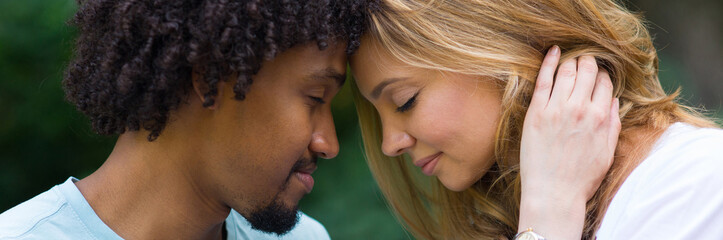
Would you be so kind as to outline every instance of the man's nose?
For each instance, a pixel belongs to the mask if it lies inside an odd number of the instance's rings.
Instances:
[[[314,152],[319,157],[326,159],[330,159],[336,157],[339,151],[339,145],[331,112],[329,111],[317,124],[313,133],[310,145],[310,151]]]

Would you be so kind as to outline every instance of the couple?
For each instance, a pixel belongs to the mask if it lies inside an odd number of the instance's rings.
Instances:
[[[663,92],[657,79],[657,57],[650,38],[640,19],[613,1],[437,1],[387,0],[379,2],[349,1],[126,1],[83,1],[73,21],[80,33],[64,84],[68,99],[90,118],[94,130],[101,134],[119,134],[115,148],[101,168],[81,181],[73,178],[0,215],[0,239],[64,238],[85,239],[137,239],[160,238],[203,239],[258,239],[282,237],[293,239],[328,239],[322,225],[296,210],[299,199],[312,190],[317,158],[335,158],[338,148],[329,103],[344,82],[347,59],[352,69],[358,110],[369,166],[391,207],[410,232],[418,239],[670,239],[723,238],[723,194],[719,190],[723,134],[712,122]]]

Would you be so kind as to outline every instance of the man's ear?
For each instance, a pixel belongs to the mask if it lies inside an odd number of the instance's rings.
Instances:
[[[207,83],[201,80],[203,77],[195,71],[192,71],[192,80],[193,90],[192,97],[197,97],[204,106],[206,102],[205,94],[209,92],[209,87]],[[214,103],[210,105],[204,107],[210,109],[215,109],[218,104],[217,100],[221,98],[223,85],[221,81],[217,83],[217,92],[216,96],[209,99]]]

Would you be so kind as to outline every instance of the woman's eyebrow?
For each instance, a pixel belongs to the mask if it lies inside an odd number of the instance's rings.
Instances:
[[[403,77],[401,78],[388,78],[384,80],[376,86],[373,89],[371,93],[372,98],[376,100],[380,95],[383,90],[386,86],[395,82],[396,82],[408,79],[407,77]]]

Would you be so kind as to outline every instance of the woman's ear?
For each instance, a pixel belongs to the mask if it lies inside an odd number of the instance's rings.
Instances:
[[[204,106],[206,108],[210,109],[214,109],[218,106],[218,101],[214,101],[220,98],[222,93],[223,82],[217,82],[217,92],[216,96],[209,96],[207,100],[206,94],[209,92],[209,87],[207,83],[203,81],[203,76],[196,72],[197,71],[192,71],[192,84],[193,88],[192,97],[197,97]]]

